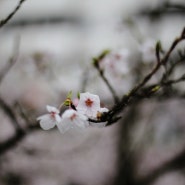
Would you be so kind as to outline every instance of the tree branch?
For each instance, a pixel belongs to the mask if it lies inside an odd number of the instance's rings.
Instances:
[[[0,28],[1,28],[8,23],[8,22],[16,13],[20,8],[21,6],[26,0],[20,0],[18,4],[12,12],[4,19],[0,21]]]

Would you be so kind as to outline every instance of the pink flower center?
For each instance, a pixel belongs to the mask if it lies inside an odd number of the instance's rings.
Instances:
[[[52,112],[50,113],[51,117],[51,118],[55,119],[56,112]]]
[[[121,55],[119,54],[115,54],[115,58],[116,60],[120,60],[121,59]]]
[[[93,101],[92,100],[88,98],[85,102],[85,103],[87,107],[91,107],[93,103]]]
[[[75,113],[70,117],[71,121],[72,121],[76,118],[76,114]]]

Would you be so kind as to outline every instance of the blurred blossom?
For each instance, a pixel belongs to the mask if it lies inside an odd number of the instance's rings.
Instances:
[[[124,48],[125,49],[122,49],[116,50],[107,55],[100,63],[101,67],[107,71],[107,73],[110,73],[114,75],[115,76],[120,76],[128,74],[130,69],[129,68],[130,52],[129,50]]]
[[[152,39],[147,39],[140,45],[139,50],[141,52],[142,58],[142,62],[147,63],[155,62],[156,61],[155,48],[156,41]]]
[[[130,49],[126,48],[123,48],[115,50],[112,51],[103,58],[100,63],[100,67],[104,72],[104,74],[107,79],[114,89],[116,90],[117,94],[121,96],[122,94],[123,93],[129,90],[129,89],[132,85],[132,72],[134,59],[131,54],[132,54]],[[102,84],[101,86],[101,91],[103,91]]]

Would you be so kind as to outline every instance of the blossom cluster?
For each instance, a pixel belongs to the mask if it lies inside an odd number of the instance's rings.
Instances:
[[[133,58],[132,60],[131,54],[132,54],[130,49],[126,48],[121,48],[123,49],[119,49],[107,52],[107,53],[103,59],[101,60],[100,65],[99,63],[101,69],[107,71],[108,75],[113,74],[113,76],[123,76],[127,75],[131,72],[132,68],[132,63],[131,65]],[[150,38],[148,38],[138,45],[137,51],[140,56],[139,61],[140,59],[143,64],[148,64],[152,63],[156,61],[155,46],[156,41],[154,39]]]
[[[147,39],[140,45],[139,50],[141,52],[142,62],[146,64],[148,63],[148,64],[156,61],[155,46],[156,41],[153,39],[149,38]]]
[[[130,51],[127,49],[121,49],[119,50],[110,52],[110,53],[106,55],[100,63],[100,66],[101,68],[106,70],[109,75],[112,74],[113,76],[126,75],[128,74],[130,70],[129,66],[130,56]]]
[[[56,126],[57,126],[60,132],[63,133],[72,128],[81,129],[86,128],[89,126],[96,126],[100,127],[105,126],[106,122],[101,123],[93,123],[88,120],[98,120],[104,112],[108,112],[108,108],[101,108],[100,105],[100,99],[98,95],[95,95],[88,92],[84,93],[80,93],[80,96],[78,100],[73,103],[70,97],[69,96],[63,104],[69,106],[69,109],[65,110],[63,114],[61,114],[60,110],[54,107],[47,105],[46,108],[48,112],[48,114],[43,115],[37,118],[38,121],[40,121],[40,125],[42,129],[47,130],[48,130]]]

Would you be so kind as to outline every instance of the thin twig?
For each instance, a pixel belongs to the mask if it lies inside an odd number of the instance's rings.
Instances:
[[[1,84],[3,80],[10,70],[14,65],[17,61],[19,56],[20,42],[20,37],[18,37],[20,36],[16,37],[14,44],[13,50],[13,54],[9,61],[8,61],[6,65],[0,72],[0,84]]]
[[[39,126],[38,124],[34,124],[34,122],[29,119],[27,115],[23,112],[22,107],[19,106],[21,105],[17,105],[19,109],[19,113],[22,118],[26,124],[25,128],[24,129],[19,126],[19,123],[15,114],[15,112],[13,108],[9,106],[1,99],[0,100],[0,105],[3,110],[6,114],[11,120],[15,128],[15,133],[10,137],[6,140],[2,142],[0,142],[0,155],[4,154],[6,152],[14,147],[23,139],[29,134],[33,131],[38,130],[39,130]]]
[[[35,125],[35,121],[31,120],[30,117],[29,117],[24,109],[18,101],[16,101],[15,104],[15,108],[19,116],[23,119],[26,124],[27,127],[28,125],[30,126],[34,125],[33,126]]]
[[[150,18],[154,18],[152,19],[156,18],[157,20],[160,16],[168,14],[166,15],[184,15],[185,13],[185,6],[184,4],[168,2],[164,2],[162,3],[161,3],[157,6],[156,7],[151,9],[152,8],[146,8],[146,7],[138,13],[138,15],[145,16],[149,17]]]
[[[1,108],[6,114],[10,119],[12,123],[15,128],[15,130],[22,130],[22,129],[19,124],[16,116],[15,113],[9,105],[1,98],[0,99],[0,106]]]
[[[99,71],[100,76],[105,83],[109,89],[112,95],[113,95],[114,101],[116,103],[120,102],[119,101],[119,99],[114,89],[111,85],[108,80],[105,76],[104,73],[100,73]]]
[[[27,0],[20,0],[19,3],[11,13],[4,19],[0,21],[0,27],[1,29],[4,25],[8,24],[7,23],[15,14],[20,8],[23,3],[24,2]]]
[[[165,82],[162,82],[161,85],[170,85],[174,84],[185,81],[185,74],[182,75],[182,76],[176,79],[169,80]]]
[[[116,92],[112,86],[109,82],[107,78],[105,77],[103,69],[102,70],[99,64],[102,60],[109,52],[110,51],[105,51],[101,53],[99,57],[98,55],[98,57],[93,59],[93,62],[94,66],[97,70],[100,76],[105,83],[112,95],[115,103],[118,103],[119,101],[119,99],[116,93]]]

